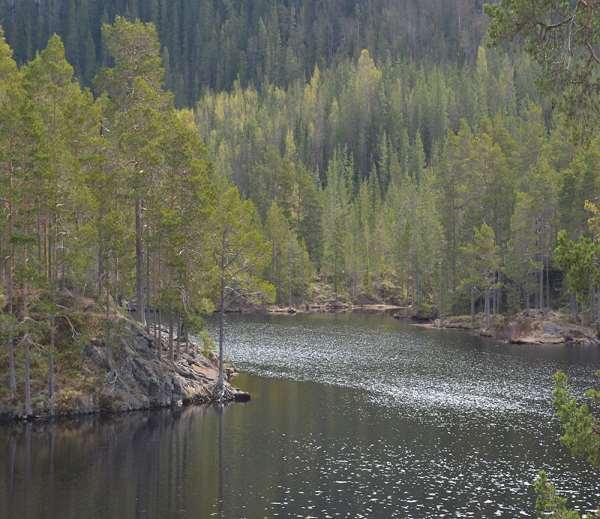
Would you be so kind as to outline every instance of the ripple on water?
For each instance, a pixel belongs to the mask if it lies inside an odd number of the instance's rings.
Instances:
[[[387,406],[412,406],[424,409],[450,408],[464,412],[497,411],[521,411],[550,415],[551,376],[558,369],[567,369],[581,388],[592,383],[591,370],[584,364],[572,363],[572,356],[561,347],[510,346],[454,332],[420,330],[392,321],[381,327],[383,319],[369,316],[336,316],[333,326],[321,316],[280,317],[252,320],[236,317],[229,318],[226,330],[228,341],[228,356],[240,369],[262,376],[323,383],[367,391],[374,403]]]
[[[292,479],[305,482],[312,491],[309,496],[299,492],[297,484],[279,487],[281,498],[265,505],[266,516],[288,516],[292,512],[301,517],[534,517],[532,484],[539,470],[543,468],[580,510],[592,509],[600,499],[600,483],[591,468],[573,460],[559,447],[551,405],[552,375],[558,368],[568,371],[580,391],[592,384],[593,367],[598,365],[598,351],[551,346],[547,348],[503,344],[455,332],[420,330],[382,317],[332,316],[253,318],[231,317],[227,323],[228,356],[242,370],[260,376],[321,383],[359,390],[362,399],[346,403],[353,421],[362,405],[388,423],[417,423],[421,425],[409,432],[399,428],[396,436],[374,434],[374,442],[366,443],[353,434],[325,438],[315,431],[295,441],[285,465]]]

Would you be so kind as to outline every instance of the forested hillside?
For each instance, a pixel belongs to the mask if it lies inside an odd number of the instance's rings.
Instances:
[[[232,178],[254,202],[263,218],[286,223],[304,243],[316,269],[340,291],[353,298],[392,294],[400,301],[433,304],[447,312],[460,312],[486,300],[497,311],[515,310],[528,306],[547,306],[560,297],[560,274],[551,259],[558,228],[565,228],[573,236],[585,230],[584,200],[596,194],[582,170],[594,168],[594,148],[577,150],[570,145],[560,119],[552,115],[535,89],[535,68],[524,56],[515,59],[480,48],[474,67],[377,64],[365,49],[357,60],[349,60],[324,71],[316,69],[310,81],[293,83],[286,89],[267,85],[259,91],[236,86],[231,92],[205,95],[197,105],[196,118],[202,135],[211,150],[217,169]],[[287,277],[285,246],[272,273],[273,282]],[[285,218],[271,218],[276,210]]]
[[[167,85],[175,94],[178,105],[193,105],[203,89],[229,90],[237,79],[243,86],[268,84],[287,85],[296,80],[310,77],[316,65],[323,68],[346,58],[357,58],[365,47],[377,60],[388,61],[423,59],[435,63],[473,63],[485,30],[482,0],[326,0],[78,0],[0,0],[0,22],[20,64],[27,61],[43,48],[53,33],[60,35],[65,44],[67,58],[86,85],[90,84],[100,66],[107,64],[109,57],[102,43],[101,24],[112,22],[117,15],[153,22],[159,31],[167,75]]]
[[[485,22],[478,2],[341,2],[220,2],[89,2],[2,2],[2,18],[7,30],[0,57],[0,145],[2,212],[1,268],[12,391],[15,344],[55,343],[58,298],[65,291],[100,301],[108,314],[112,304],[131,301],[140,322],[169,323],[172,357],[174,332],[200,331],[202,315],[223,307],[225,299],[274,301],[291,306],[318,300],[391,302],[408,306],[421,317],[482,312],[487,316],[530,308],[570,308],[591,320],[600,315],[599,239],[600,141],[596,135],[579,131],[569,110],[557,110],[556,96],[536,88],[541,63],[530,55],[482,45]],[[116,14],[152,20],[158,25],[129,20]]]
[[[134,310],[137,321],[155,334],[158,353],[175,360],[186,334],[201,332],[201,315],[223,306],[224,289],[252,290],[252,297],[269,299],[273,288],[261,278],[270,253],[254,205],[241,199],[238,190],[214,171],[190,110],[175,110],[172,96],[164,87],[159,41],[154,26],[118,18],[113,25],[103,25],[103,36],[112,66],[101,70],[96,81],[101,94],[97,98],[78,84],[59,37],[53,35],[45,49],[20,69],[13,60],[11,50],[0,33],[0,147],[2,212],[0,273],[3,278],[1,332],[6,348],[1,360],[7,374],[8,387],[1,390],[0,397],[17,397],[17,379],[24,381],[18,400],[24,403],[24,416],[30,416],[35,399],[45,393],[53,406],[57,378],[59,387],[77,388],[78,381],[86,381],[78,360],[83,347],[98,336],[109,345],[124,312]],[[167,352],[161,352],[163,325],[168,332]],[[47,373],[47,392],[42,390]]]
[[[554,254],[558,230],[566,230],[565,240],[589,233],[585,201],[596,197],[595,164],[598,143],[588,140],[577,146],[552,101],[537,90],[538,66],[524,54],[485,49],[483,37],[487,23],[480,2],[349,1],[167,2],[100,2],[88,0],[80,2],[2,2],[2,19],[17,62],[31,60],[55,30],[64,37],[66,57],[84,86],[91,85],[96,96],[109,91],[106,73],[114,67],[116,58],[103,25],[121,14],[155,22],[160,42],[153,50],[166,72],[154,87],[174,91],[173,102],[193,106],[185,121],[195,121],[217,178],[231,180],[255,206],[271,248],[271,263],[263,274],[276,286],[278,303],[297,304],[313,299],[315,281],[330,287],[330,297],[355,300],[389,300],[447,314],[485,309],[487,313],[566,304],[569,295],[588,302],[589,286],[578,278],[577,291],[565,291],[562,268]],[[138,181],[160,191],[172,191],[145,170]],[[154,242],[152,226],[137,230],[137,241]],[[137,299],[152,291],[137,285]]]

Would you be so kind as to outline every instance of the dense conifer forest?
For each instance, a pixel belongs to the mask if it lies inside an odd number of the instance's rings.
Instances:
[[[596,271],[600,141],[558,105],[551,91],[538,88],[543,65],[534,55],[502,46],[490,47],[484,38],[487,22],[479,2],[394,2],[375,0],[368,2],[93,2],[3,2],[2,89],[2,251],[8,319],[25,319],[31,305],[43,302],[51,323],[56,292],[67,287],[87,296],[134,302],[139,321],[161,309],[173,326],[200,328],[200,316],[219,306],[219,277],[229,266],[223,254],[239,261],[235,243],[225,243],[220,233],[232,233],[253,262],[242,261],[233,290],[244,299],[236,284],[260,285],[263,300],[293,306],[324,297],[332,300],[408,304],[421,317],[482,312],[487,316],[530,308],[569,308],[593,321],[600,312],[600,288]],[[239,207],[247,216],[222,229],[223,216]],[[248,234],[256,237],[255,250],[249,250]],[[242,223],[257,231],[234,232]]]
[[[1,0],[0,5],[0,22],[20,64],[28,61],[43,48],[51,35],[56,32],[64,41],[68,59],[83,82],[90,85],[99,67],[111,60],[102,42],[101,25],[111,22],[119,15],[156,24],[160,37],[168,87],[174,92],[179,105],[192,105],[204,90],[229,90],[237,80],[244,86],[270,84],[285,86],[296,80],[310,78],[316,65],[323,68],[345,59],[357,59],[364,48],[380,61],[427,60],[433,63],[473,63],[485,30],[482,0],[461,0],[456,2],[400,0],[329,0],[325,2],[313,0],[258,0],[249,2],[242,0],[85,0],[81,1],[19,0]]]
[[[246,305],[298,307],[316,301],[394,303],[419,318],[481,313],[488,329],[494,314],[513,314],[525,309],[564,311],[580,323],[600,325],[600,144],[598,117],[600,10],[597,2],[544,2],[503,0],[485,8],[480,0],[253,0],[63,0],[0,0],[0,247],[2,366],[7,375],[0,398],[23,402],[25,417],[31,416],[39,394],[52,402],[56,386],[81,376],[73,359],[93,336],[110,338],[117,316],[130,311],[172,361],[179,356],[182,338],[203,333],[203,317],[219,310],[221,333],[225,311]],[[589,410],[570,395],[565,375],[557,375],[555,398],[569,448],[598,464],[598,427]],[[541,510],[571,514],[543,475],[537,482]],[[219,385],[223,388],[223,348],[221,344]],[[76,308],[87,305],[94,310],[85,318]]]
[[[24,263],[51,284],[69,284],[99,295],[108,284],[115,299],[136,299],[143,314],[145,302],[158,298],[182,309],[204,308],[212,293],[198,265],[209,258],[203,248],[213,230],[210,223],[229,182],[235,185],[263,236],[269,253],[260,275],[275,288],[275,302],[291,306],[307,302],[323,292],[340,301],[388,301],[411,306],[423,317],[483,311],[488,315],[528,308],[566,307],[596,315],[600,310],[595,274],[582,266],[595,239],[593,220],[598,189],[599,140],[583,133],[549,93],[539,89],[540,63],[518,49],[486,45],[487,19],[479,2],[357,2],[214,2],[87,2],[3,2],[0,18],[5,28],[5,133],[3,161],[7,169],[3,249],[10,249],[3,267],[9,288],[15,283],[18,249],[27,250]],[[184,283],[203,294],[202,298],[161,291],[171,274],[174,287]]]

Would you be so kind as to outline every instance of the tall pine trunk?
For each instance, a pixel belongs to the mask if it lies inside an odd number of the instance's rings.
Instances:
[[[490,289],[486,287],[485,294],[485,323],[486,329],[490,328],[491,317],[490,312]]]
[[[9,188],[8,211],[7,240],[9,251],[8,260],[7,258],[8,265],[6,279],[6,289],[8,304],[8,315],[12,319],[14,311],[13,307],[14,287],[13,271],[14,267],[14,258],[15,250],[12,240],[14,225],[14,211],[12,194],[13,188],[13,171],[12,164],[9,164],[8,172],[9,174]],[[9,375],[9,388],[11,396],[15,397],[17,387],[16,380],[14,334],[14,327],[12,321],[10,324],[9,336],[7,341],[8,353]]]
[[[160,309],[158,310],[157,329],[157,349],[159,358],[161,357],[162,353],[162,318],[161,320],[162,313]]]
[[[177,316],[177,330],[176,351],[176,358],[180,360],[181,354],[181,349],[182,329],[182,325],[181,321],[180,316]]]
[[[540,266],[539,277],[539,295],[538,300],[539,306],[539,310],[543,311],[544,307],[544,262],[543,257],[542,255],[541,268]]]
[[[224,301],[224,280],[222,275],[221,277],[220,300],[219,325],[219,372],[217,388],[222,388],[224,385],[224,320],[225,316]]]
[[[173,337],[174,333],[173,320],[172,314],[170,314],[169,317],[169,332],[168,339],[169,357],[171,361],[174,361],[174,350]]]
[[[30,349],[31,347],[29,334],[26,331],[22,341],[24,348],[24,413],[27,418],[33,416],[31,396],[31,354]],[[26,284],[23,288],[22,307],[22,317],[25,322],[28,317],[28,288]]]
[[[222,252],[220,260],[220,269],[221,273],[220,278],[220,301],[219,324],[219,372],[217,386],[218,391],[222,394],[224,386],[224,329],[225,309],[224,305],[225,295],[225,235],[223,235]]]
[[[24,412],[26,417],[31,417],[33,414],[32,408],[31,393],[31,377],[30,373],[31,369],[30,346],[30,340],[28,335],[26,335],[23,340],[25,357],[24,364]]]
[[[48,398],[51,412],[53,413],[54,409],[55,376],[54,360],[55,350],[55,319],[54,314],[50,320],[50,342],[48,354]]]
[[[146,252],[146,294],[145,294],[149,304],[151,297],[151,287],[150,264],[150,251],[148,246],[148,250]],[[146,330],[149,335],[151,330],[150,327],[151,323],[151,319],[147,319],[146,324]],[[154,313],[150,309],[148,313],[152,314],[152,319],[155,319]]]
[[[145,325],[144,272],[143,229],[142,201],[140,197],[136,197],[135,204],[135,219],[136,235],[135,239],[136,255],[136,316],[139,322],[143,325]]]
[[[551,309],[551,297],[550,288],[549,267],[549,258],[547,258],[545,269],[545,276],[546,286],[545,290],[546,298],[546,308]]]

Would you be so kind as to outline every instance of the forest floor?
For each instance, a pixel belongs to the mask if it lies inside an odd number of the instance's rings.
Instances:
[[[464,330],[484,336],[515,344],[580,344],[599,345],[600,341],[597,330],[590,326],[585,326],[575,322],[569,315],[555,311],[526,310],[513,315],[495,315],[491,317],[490,325],[486,326],[484,313],[477,314],[473,317],[467,315],[446,317],[423,323],[414,323],[414,325],[427,328],[450,329]]]
[[[86,317],[89,324],[95,321],[96,325],[84,324],[85,319],[80,319],[77,324],[78,340],[71,343],[65,341],[59,342],[55,358],[56,388],[52,401],[48,399],[47,382],[47,350],[31,351],[31,377],[33,417],[39,420],[53,416],[70,416],[83,414],[124,412],[145,409],[183,405],[189,403],[210,403],[213,399],[213,392],[218,376],[218,360],[212,351],[201,352],[198,344],[190,341],[188,349],[182,346],[179,356],[173,362],[169,358],[166,332],[162,334],[162,353],[159,357],[155,338],[137,323],[123,315],[113,316],[108,341],[97,324],[101,320],[92,312]],[[18,389],[15,397],[10,396],[4,383],[0,391],[0,418],[6,421],[23,417],[23,352],[17,349],[16,356]],[[226,383],[226,399],[246,401],[250,396]],[[0,359],[0,373],[8,373],[7,358],[4,350]],[[232,368],[227,368],[227,379],[236,374]]]

